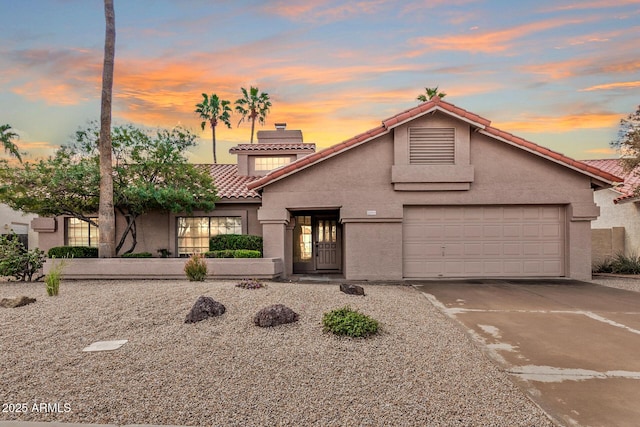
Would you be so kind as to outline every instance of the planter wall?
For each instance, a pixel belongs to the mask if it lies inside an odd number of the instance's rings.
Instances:
[[[67,259],[63,274],[64,279],[187,279],[183,269],[188,258],[86,258],[84,259]],[[206,261],[210,278],[252,278],[273,279],[281,276],[283,271],[283,263],[280,258],[226,259],[213,259],[207,258]],[[53,261],[49,258],[43,268],[45,275],[49,272]],[[54,260],[55,264],[61,260]]]

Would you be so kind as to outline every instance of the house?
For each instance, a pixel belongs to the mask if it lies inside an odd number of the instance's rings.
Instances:
[[[213,213],[197,212],[192,216],[155,213],[142,218],[138,231],[139,249],[153,252],[164,247],[177,256],[205,249],[210,234],[237,232],[263,235],[265,257],[282,259],[286,277],[296,274],[335,273],[356,280],[393,280],[450,277],[565,277],[588,280],[591,276],[591,244],[590,223],[600,214],[593,198],[594,189],[610,188],[619,177],[492,127],[489,120],[437,98],[384,120],[380,126],[317,153],[314,145],[302,142],[302,134],[280,126],[274,131],[258,132],[258,144],[241,144],[230,150],[238,156],[238,165],[209,165],[222,198]],[[91,229],[76,233],[72,220],[57,218],[56,222],[63,229],[39,234],[51,246],[70,243],[78,233],[91,236]]]
[[[634,189],[640,185],[640,177],[636,171],[625,171],[621,159],[599,159],[597,160],[584,160],[584,163],[620,177],[624,180],[619,185],[595,192],[594,201],[600,208],[600,217],[592,223],[593,245],[593,262],[597,263],[620,253],[630,256],[640,254],[640,198],[634,193]]]
[[[5,235],[9,235],[16,234],[20,240],[27,249],[33,249],[38,247],[38,234],[29,228],[29,223],[37,216],[32,214],[26,214],[12,209],[8,206],[4,204],[0,204],[0,234]]]

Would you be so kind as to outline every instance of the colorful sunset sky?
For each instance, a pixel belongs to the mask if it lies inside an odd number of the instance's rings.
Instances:
[[[577,159],[616,157],[609,144],[616,136],[620,119],[634,111],[640,102],[640,0],[490,0],[354,1],[314,0],[259,1],[237,0],[115,0],[116,48],[113,118],[115,124],[132,123],[150,128],[182,125],[198,133],[199,145],[190,155],[191,162],[211,163],[211,130],[200,131],[200,120],[193,111],[205,91],[233,101],[240,97],[240,88],[253,85],[270,94],[273,106],[263,129],[273,129],[276,122],[286,122],[289,129],[302,129],[305,141],[325,148],[379,125],[383,119],[419,104],[415,97],[427,87],[438,87],[447,94],[445,100],[493,121],[492,125]],[[20,136],[17,144],[31,159],[49,155],[78,129],[99,116],[105,26],[103,0],[0,0],[0,124],[9,123]],[[218,158],[223,164],[236,162],[228,148],[250,140],[250,126],[234,113],[231,129],[218,126]]]

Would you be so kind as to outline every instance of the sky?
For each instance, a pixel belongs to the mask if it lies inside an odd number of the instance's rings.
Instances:
[[[153,128],[182,125],[198,135],[198,145],[188,156],[193,163],[212,163],[210,128],[203,131],[194,110],[205,92],[233,102],[241,96],[240,88],[254,86],[269,94],[273,104],[263,129],[274,129],[274,123],[286,121],[288,129],[302,129],[305,142],[315,142],[320,150],[380,125],[382,120],[419,104],[416,98],[427,87],[438,87],[447,94],[445,100],[492,121],[491,125],[577,159],[617,157],[609,144],[616,137],[620,119],[634,111],[640,103],[640,0],[421,0],[391,1],[277,0],[271,1],[227,0],[114,0],[116,25],[115,74],[113,92],[113,122]],[[78,129],[99,118],[105,23],[102,0],[0,0],[0,124],[10,124],[20,137],[17,144],[30,160],[50,155]],[[250,126],[234,113],[231,128],[217,126],[218,162],[234,163],[236,158],[227,152],[235,144],[250,142]]]

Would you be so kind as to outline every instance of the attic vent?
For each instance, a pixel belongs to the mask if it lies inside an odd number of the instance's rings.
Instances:
[[[409,128],[409,164],[455,164],[455,132],[454,128]]]

